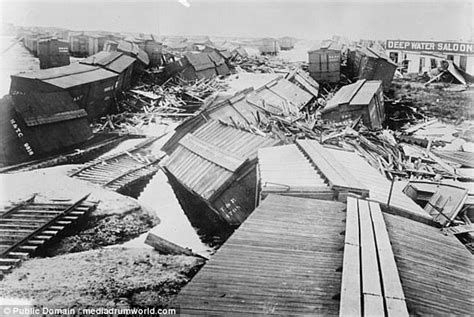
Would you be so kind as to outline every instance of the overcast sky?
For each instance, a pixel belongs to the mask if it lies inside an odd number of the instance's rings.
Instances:
[[[78,30],[97,30],[143,32],[165,35],[199,35],[252,37],[271,36],[276,37],[288,35],[308,39],[325,39],[336,33],[352,39],[368,38],[372,39],[465,40],[471,39],[473,30],[473,8],[472,1],[442,0],[389,1],[375,0],[366,1],[354,0],[350,1],[310,0],[225,0],[94,0],[0,0],[0,6],[2,21],[22,25],[55,26]]]

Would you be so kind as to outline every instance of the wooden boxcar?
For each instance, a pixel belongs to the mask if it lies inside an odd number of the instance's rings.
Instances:
[[[276,55],[278,54],[280,50],[280,46],[277,40],[272,38],[263,38],[259,43],[258,48],[260,51],[262,55]]]
[[[79,57],[85,57],[89,55],[89,47],[90,43],[89,40],[89,36],[82,32],[80,33],[71,33],[69,36],[70,52],[72,56]]]
[[[214,63],[216,72],[219,75],[228,75],[230,72],[229,68],[225,61],[225,60],[220,54],[215,51],[206,52],[213,63]]]
[[[356,83],[344,86],[331,98],[321,112],[322,118],[331,121],[337,121],[354,120],[361,117],[362,121],[368,128],[375,129],[381,129],[385,118],[385,112],[383,96],[382,81],[375,81],[359,80]]]
[[[99,66],[107,70],[111,71],[119,75],[116,87],[118,91],[125,90],[130,88],[132,79],[133,66],[136,60],[136,59],[121,52],[114,51],[110,52],[102,51],[85,59],[79,63],[84,64],[95,66]]]
[[[0,100],[0,118],[1,124],[0,143],[0,164],[12,164],[43,157],[74,146],[84,142],[93,135],[87,119],[87,112],[78,106],[67,92],[54,92],[52,93],[33,93],[22,95],[8,95]]]
[[[281,50],[290,50],[294,48],[296,41],[296,39],[291,37],[283,37],[278,39],[279,45]]]
[[[335,83],[339,82],[341,73],[340,71],[341,63],[341,45],[329,40],[330,41],[324,41],[318,46],[312,50],[308,52],[309,58],[309,72],[312,78],[313,78],[319,82],[331,83]]]
[[[65,66],[70,64],[69,45],[67,41],[60,40],[53,38],[49,39],[43,39],[38,41],[38,55],[40,62],[40,69],[44,69],[56,67]]]
[[[257,198],[256,177],[256,164],[257,150],[261,148],[276,145],[279,141],[243,131],[215,121],[211,120],[191,134],[186,135],[180,142],[175,151],[161,163],[165,170],[181,183],[187,190],[207,204],[215,213],[232,226],[239,226],[256,207]]]
[[[347,64],[350,76],[354,79],[381,80],[383,84],[384,91],[388,91],[390,87],[397,65],[383,52],[367,47],[360,47],[349,51]]]
[[[98,67],[76,63],[60,67],[26,73],[22,73],[11,76],[11,81],[10,94],[14,95],[21,94],[27,94],[35,92],[56,92],[67,91],[78,105],[87,111],[90,121],[107,113],[115,97],[116,87],[118,76],[116,73]]]

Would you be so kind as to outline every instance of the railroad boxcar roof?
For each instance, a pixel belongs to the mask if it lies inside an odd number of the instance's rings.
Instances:
[[[74,63],[69,65],[65,66],[46,69],[29,72],[12,75],[12,77],[16,77],[42,80],[49,79],[76,74],[90,72],[99,68],[95,66],[87,65],[78,63]]]
[[[215,68],[215,66],[211,59],[207,53],[193,53],[189,52],[185,54],[186,58],[196,71],[199,71],[211,68]]]
[[[322,111],[323,114],[336,108],[341,104],[360,105],[368,105],[381,86],[382,82],[378,80],[373,80],[369,81],[361,79],[355,83],[348,85],[342,87],[328,102],[326,106]]]
[[[123,40],[119,40],[117,50],[126,53],[130,54],[137,58],[140,61],[146,65],[150,64],[149,63],[149,59],[148,55],[145,51],[138,47],[138,45],[134,43],[125,41]]]
[[[341,51],[342,47],[342,45],[338,43],[331,40],[324,40],[319,43],[311,48],[308,52],[309,53],[315,52],[321,50],[328,50]]]
[[[108,52],[102,51],[96,54],[89,57],[81,61],[80,63],[91,65],[96,65],[101,66],[107,69],[117,73],[122,73],[136,61],[136,59],[121,52],[115,51]]]

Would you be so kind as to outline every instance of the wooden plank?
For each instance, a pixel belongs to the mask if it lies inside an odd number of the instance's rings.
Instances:
[[[405,300],[398,299],[392,298],[385,298],[385,302],[387,310],[387,316],[390,317],[394,317],[409,316],[409,314]]]
[[[384,308],[383,297],[379,295],[368,294],[364,293],[363,295],[364,307],[364,311],[363,316],[372,317],[376,317],[383,316],[385,315]]]
[[[471,222],[471,224],[462,225],[444,228],[443,231],[447,233],[455,235],[460,234],[471,232],[473,232],[474,230],[474,226]]]
[[[331,187],[334,188],[357,192],[365,196],[369,196],[369,190],[363,185],[341,164],[322,146],[317,141],[297,140],[296,142],[301,149],[310,159],[320,171],[327,179]]]
[[[362,312],[361,294],[360,275],[360,247],[346,243],[344,247],[344,255],[341,288],[341,296],[339,316],[361,316]]]
[[[191,134],[188,134],[182,138],[179,143],[181,145],[190,151],[202,157],[207,160],[228,170],[234,173],[241,165],[245,163],[246,159],[238,156],[228,151],[226,151],[218,147],[203,141],[197,137]]]
[[[389,298],[398,299],[400,300],[400,305],[404,304],[407,311],[404,294],[392,249],[382,213],[378,204],[370,201],[369,205],[373,223],[377,248],[381,274],[385,301]]]
[[[356,246],[360,246],[359,227],[359,219],[358,210],[357,199],[353,197],[348,197],[347,202],[347,210],[346,225],[345,244],[348,244]]]
[[[360,224],[361,232],[360,231],[361,254],[362,288],[363,294],[368,294],[382,296],[382,288],[380,284],[380,275],[377,258],[375,242],[370,215],[369,205],[367,201],[362,200],[358,200],[358,204]]]

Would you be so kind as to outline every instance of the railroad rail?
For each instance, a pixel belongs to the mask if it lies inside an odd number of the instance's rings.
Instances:
[[[24,259],[38,251],[42,247],[51,242],[61,234],[64,233],[67,227],[77,222],[96,207],[96,203],[86,202],[89,194],[74,202],[56,201],[43,203],[35,202],[35,196],[34,196],[11,207],[0,211],[0,278],[7,273],[17,265]]]
[[[143,155],[139,153],[149,146],[161,137],[151,137],[128,150],[117,153],[113,155],[95,160],[72,172],[69,176],[85,180],[115,191],[120,191],[130,184],[150,176],[154,174],[159,168],[159,163],[165,154],[157,156]]]

